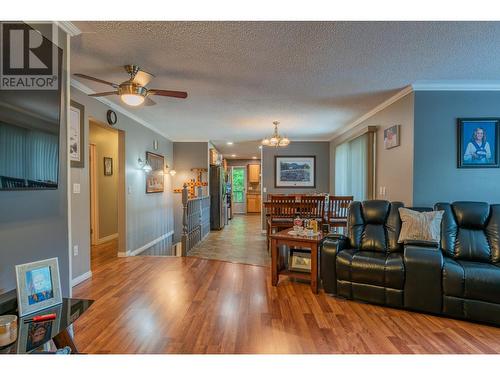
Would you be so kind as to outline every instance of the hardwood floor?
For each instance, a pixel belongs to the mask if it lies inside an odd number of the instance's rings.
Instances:
[[[75,341],[81,352],[90,353],[500,353],[500,328],[365,304],[334,298],[321,292],[317,295],[312,294],[309,285],[283,279],[276,288],[271,286],[269,267],[253,266],[198,258],[128,257],[109,260],[93,268],[93,278],[74,288],[75,297],[95,299],[95,304],[75,324]]]
[[[117,258],[118,246],[118,239],[114,239],[99,245],[95,245],[91,246],[91,270],[102,265]]]

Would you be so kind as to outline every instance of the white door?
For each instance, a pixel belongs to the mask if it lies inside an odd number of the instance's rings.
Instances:
[[[232,197],[232,212],[236,214],[246,214],[246,167],[232,167],[231,177]]]

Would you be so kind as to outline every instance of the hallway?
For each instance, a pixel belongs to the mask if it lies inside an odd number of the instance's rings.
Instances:
[[[208,259],[214,259],[238,263],[265,266],[269,266],[271,258],[266,249],[266,237],[261,228],[261,216],[258,214],[249,214],[245,215],[235,215],[229,223],[222,231],[211,231],[205,240],[200,243],[190,251],[188,255]]]

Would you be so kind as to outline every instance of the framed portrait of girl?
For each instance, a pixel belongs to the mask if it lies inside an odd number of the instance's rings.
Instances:
[[[479,119],[463,118],[459,118],[457,127],[458,129],[458,168],[499,168],[499,141],[500,119],[494,118],[483,118]]]

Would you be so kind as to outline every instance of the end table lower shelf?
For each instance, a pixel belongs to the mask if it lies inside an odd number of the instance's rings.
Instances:
[[[272,270],[272,285],[277,287],[280,274],[310,280],[311,289],[313,293],[318,294],[318,259],[319,249],[324,238],[322,233],[312,236],[301,236],[287,234],[292,230],[289,228],[270,235],[271,240]],[[283,245],[288,247],[309,248],[311,251],[311,274],[294,271],[280,269],[279,252],[279,247]]]

